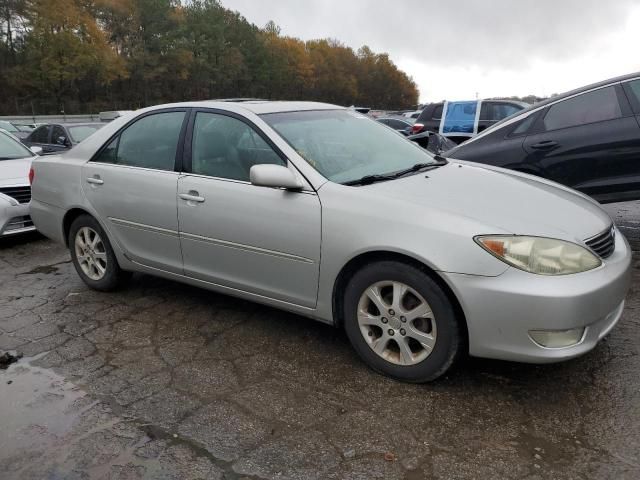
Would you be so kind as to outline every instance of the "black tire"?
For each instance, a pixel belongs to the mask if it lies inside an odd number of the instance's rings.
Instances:
[[[77,217],[72,223],[69,231],[68,242],[69,249],[74,266],[78,274],[85,284],[93,289],[101,291],[112,291],[117,289],[123,285],[131,276],[131,272],[124,271],[120,268],[107,235],[98,222],[91,216],[86,213]],[[88,227],[97,233],[102,241],[106,255],[106,270],[103,276],[98,281],[91,278],[83,271],[76,253],[75,242],[76,236],[83,227]]]
[[[456,310],[442,288],[428,275],[416,267],[396,261],[380,261],[366,266],[354,274],[348,283],[344,293],[344,327],[352,345],[363,361],[375,371],[402,381],[417,383],[432,381],[444,374],[463,352],[463,337],[460,324],[462,320],[457,318]],[[373,284],[388,281],[402,282],[420,294],[429,305],[433,313],[437,327],[437,334],[435,344],[429,355],[423,360],[413,365],[399,365],[383,358],[373,351],[365,339],[358,324],[357,311],[361,295]]]

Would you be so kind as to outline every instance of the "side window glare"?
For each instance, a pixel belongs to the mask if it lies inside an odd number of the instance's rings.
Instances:
[[[161,170],[173,171],[175,166],[175,158],[184,117],[186,112],[164,112],[143,117],[125,129],[120,135],[115,162],[116,164]]]
[[[192,152],[192,173],[214,177],[244,181],[249,181],[249,173],[252,166],[259,164],[274,164],[287,166],[285,162],[280,157],[253,128],[241,121],[229,116],[204,112],[197,112],[193,129]]]

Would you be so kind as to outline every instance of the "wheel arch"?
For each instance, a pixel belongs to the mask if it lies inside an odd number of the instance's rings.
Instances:
[[[62,227],[63,231],[64,245],[68,248],[68,239],[71,226],[75,220],[75,219],[84,214],[91,216],[92,218],[96,218],[89,211],[83,208],[75,207],[68,210],[65,214],[63,218],[63,223]]]
[[[465,348],[468,352],[468,329],[466,316],[460,302],[451,288],[441,276],[434,270],[423,262],[415,258],[405,254],[396,252],[380,250],[361,253],[353,258],[343,266],[335,280],[332,295],[332,305],[334,324],[339,327],[342,327],[344,323],[343,313],[344,298],[342,294],[345,290],[346,286],[355,273],[364,266],[371,263],[386,261],[394,261],[412,266],[420,270],[427,275],[441,287],[451,302],[456,312],[457,318],[461,319],[461,325],[464,335]]]

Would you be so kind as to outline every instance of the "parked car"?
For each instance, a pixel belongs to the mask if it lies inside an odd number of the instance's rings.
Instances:
[[[516,170],[546,178],[578,190],[604,203],[640,199],[640,72],[600,82],[559,95],[524,110],[473,139],[447,152],[447,157],[477,162]]]
[[[414,110],[416,111],[412,111],[403,113],[403,116],[414,121],[419,117],[422,112],[422,110]]]
[[[500,100],[472,100],[468,101],[444,102],[428,104],[412,126],[412,135],[428,131],[439,133],[448,137],[456,143],[460,143],[485,130],[499,121],[530,106],[524,102]],[[480,115],[476,115],[479,108]]]
[[[14,133],[14,135],[22,140],[27,138],[32,131],[37,127],[30,125],[18,124],[14,124],[14,125],[18,131]]]
[[[0,129],[0,237],[8,236],[35,230],[33,223],[29,215],[29,204],[31,197],[31,189],[29,179],[29,173],[32,160],[36,157],[35,153],[26,147],[10,133]]]
[[[408,136],[409,139],[428,151],[436,155],[440,155],[456,146],[454,142],[447,138],[437,133],[427,131],[417,134]]]
[[[42,148],[44,153],[48,154],[66,151],[70,149],[101,128],[106,124],[102,123],[77,123],[75,124],[49,124],[41,125],[28,135],[23,141],[27,146],[38,146]]]
[[[406,136],[410,134],[413,123],[410,119],[398,117],[380,117],[375,120],[401,133]]]
[[[87,285],[100,291],[116,288],[134,271],[156,275],[274,306],[343,327],[357,352],[371,368],[407,382],[429,381],[443,374],[461,354],[538,363],[566,360],[591,350],[621,317],[630,278],[631,254],[628,243],[598,204],[577,192],[542,179],[501,169],[457,163],[436,157],[382,125],[353,110],[312,102],[193,102],[146,108],[115,120],[62,157],[42,157],[33,163],[32,217],[40,232],[68,246],[75,269]]]
[[[0,120],[0,130],[3,130],[8,132],[17,137],[20,132],[20,130],[13,124],[11,122],[5,121]]]

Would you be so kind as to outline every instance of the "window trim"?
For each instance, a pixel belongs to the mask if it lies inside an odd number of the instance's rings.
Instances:
[[[192,108],[188,107],[179,107],[175,108],[165,108],[150,111],[135,117],[129,121],[107,139],[98,150],[96,150],[87,163],[92,163],[120,167],[137,168],[147,170],[166,172],[179,172],[178,166],[183,153],[185,133]],[[168,170],[128,165],[113,163],[101,162],[97,160],[106,148],[117,138],[116,151],[116,158],[119,147],[121,134],[127,129],[135,123],[149,116],[166,113],[173,113],[176,112],[185,112],[179,135],[173,170]]]
[[[255,131],[269,146],[283,162],[285,167],[289,168],[291,163],[287,156],[283,153],[267,135],[265,132],[249,119],[240,114],[225,110],[214,108],[198,107],[192,109],[186,131],[183,144],[184,146],[181,161],[181,168],[177,170],[182,173],[207,178],[232,181],[244,183],[252,183],[246,181],[216,177],[195,173],[192,171],[193,143],[193,132],[197,113],[203,113],[216,114],[233,118],[242,122]]]

